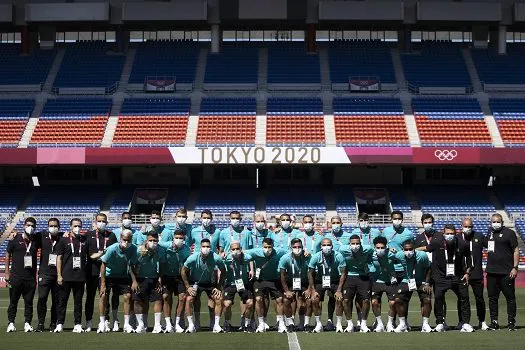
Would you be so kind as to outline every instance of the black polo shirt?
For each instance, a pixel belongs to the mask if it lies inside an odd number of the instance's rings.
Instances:
[[[483,269],[482,265],[483,253],[483,248],[486,247],[485,237],[480,233],[473,231],[471,235],[469,236],[463,234],[457,235],[458,241],[462,244],[467,245],[470,251],[470,243],[472,243],[471,255],[472,257],[472,268],[471,272],[470,279],[475,280],[479,280],[483,279]]]
[[[7,251],[11,258],[10,272],[11,278],[15,277],[23,279],[36,279],[37,263],[38,242],[35,235],[32,235],[30,240],[27,241],[23,239],[24,234],[17,234],[13,240],[9,241],[7,248]],[[24,268],[24,257],[27,255],[32,257],[32,268]]]
[[[116,237],[111,231],[105,230],[102,232],[97,233],[97,230],[91,230],[93,231],[88,231],[86,235],[89,242],[89,256],[98,252],[99,251],[105,251],[106,248],[115,243],[117,243]],[[98,277],[100,274],[101,260],[94,260],[88,257],[88,267],[86,271],[88,278],[94,276]],[[97,236],[98,238],[98,246],[97,243]]]
[[[427,248],[428,251],[433,253],[432,268],[432,276],[435,281],[454,279],[456,277],[461,278],[466,273],[466,269],[471,266],[472,262],[470,253],[469,246],[465,244],[460,244],[456,235],[452,242],[446,242],[443,233],[439,232],[436,232]],[[455,268],[455,276],[446,277],[446,264],[454,262]],[[446,260],[445,249],[447,250],[448,257],[448,261]]]
[[[45,230],[38,233],[37,237],[41,250],[39,275],[42,276],[43,275],[53,277],[57,276],[56,266],[49,266],[49,255],[53,253],[57,255],[58,244],[63,238],[63,232],[59,232],[54,236],[50,234],[47,230]]]
[[[507,227],[503,227],[500,232],[494,232],[490,228],[487,237],[487,246],[492,239],[495,245],[494,252],[488,252],[488,257],[486,269],[486,273],[497,274],[501,274],[508,275],[514,266],[514,250],[518,245],[517,237],[515,232]]]
[[[86,236],[80,235],[77,237],[66,237],[62,238],[55,248],[57,252],[57,254],[62,256],[62,277],[65,282],[85,282],[86,278],[87,260],[89,248],[89,242]],[[80,269],[73,269],[73,256],[80,256]],[[71,245],[73,245],[74,252],[72,253]]]

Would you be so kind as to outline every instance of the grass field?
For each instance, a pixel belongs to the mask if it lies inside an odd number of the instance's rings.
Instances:
[[[525,348],[525,328],[519,325],[525,318],[525,289],[517,289],[518,308],[517,323],[519,327],[518,332],[509,332],[506,328],[495,332],[486,332],[478,331],[468,335],[455,330],[444,333],[421,334],[418,330],[402,334],[373,333],[363,334],[356,333],[348,334],[325,333],[317,334],[297,333],[298,347],[294,335],[279,334],[275,332],[260,334],[233,333],[227,334],[212,334],[208,332],[200,332],[196,334],[133,334],[113,333],[98,335],[94,332],[87,334],[74,334],[70,332],[72,317],[72,304],[68,309],[66,320],[67,331],[61,334],[41,333],[23,333],[23,305],[20,300],[17,318],[17,333],[5,333],[7,322],[8,290],[3,288],[0,292],[0,330],[3,347],[10,349],[49,349],[53,348],[66,349],[90,349],[107,348],[113,344],[119,349],[136,349],[140,347],[147,347],[151,349],[171,348],[182,349],[199,349],[212,346],[227,346],[227,350],[242,349],[269,349],[318,350],[351,348],[386,349],[464,349],[473,346],[477,349],[511,349],[516,350]],[[421,320],[417,297],[411,302],[409,321],[413,327],[419,328]],[[449,307],[447,322],[451,326],[458,323],[454,296],[449,292],[447,300]],[[506,327],[506,306],[502,295],[500,306],[500,324]],[[471,297],[472,315],[471,324],[477,326],[477,319],[472,295]],[[239,318],[238,305],[234,305],[233,324],[238,324]],[[207,310],[202,316],[202,324],[208,324]],[[35,300],[33,327],[36,326],[36,297]],[[273,315],[269,317],[269,324],[273,324],[275,319]],[[98,323],[98,315],[95,311],[95,328]],[[372,314],[369,318],[369,326],[374,322]],[[434,319],[432,314],[430,324],[434,326]],[[154,322],[151,314],[149,320],[150,325]],[[386,322],[386,313],[383,313],[384,322]]]

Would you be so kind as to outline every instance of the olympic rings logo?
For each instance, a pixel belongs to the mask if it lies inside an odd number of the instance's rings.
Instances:
[[[455,150],[436,150],[434,153],[435,157],[442,161],[451,161],[457,157],[458,156],[458,152]]]

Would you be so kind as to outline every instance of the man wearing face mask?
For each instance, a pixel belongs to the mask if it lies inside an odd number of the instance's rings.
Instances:
[[[395,258],[401,265],[403,269],[403,273],[401,277],[401,282],[398,284],[395,299],[396,312],[400,322],[398,326],[395,328],[394,332],[399,333],[408,331],[408,326],[406,320],[406,316],[408,312],[408,305],[413,292],[417,290],[421,305],[421,309],[423,321],[421,332],[428,333],[433,331],[429,324],[429,320],[431,309],[431,294],[432,290],[430,285],[431,273],[431,264],[425,252],[415,250],[414,242],[411,238],[402,244],[402,250],[396,253]]]
[[[489,302],[489,309],[491,320],[490,330],[495,330],[499,329],[498,318],[498,303],[500,292],[505,296],[507,303],[508,327],[509,331],[515,331],[516,327],[515,323],[516,311],[515,280],[518,274],[519,256],[518,244],[515,232],[504,226],[502,217],[499,213],[491,216],[491,226],[487,235],[487,244],[488,256],[486,269],[487,277],[487,287]]]
[[[115,236],[116,237],[120,237],[122,231],[126,229],[131,231],[134,235],[138,230],[133,229],[132,226],[133,223],[131,213],[126,211],[121,214],[121,226],[112,231]]]
[[[230,214],[230,226],[222,230],[220,234],[219,245],[219,250],[221,257],[225,257],[230,251],[230,242],[235,241],[240,242],[242,249],[247,250],[253,247],[251,232],[245,227],[241,225],[241,221],[242,217],[240,211],[231,211]]]
[[[158,246],[159,237],[156,231],[152,231],[148,233],[147,240],[143,245],[138,248],[137,279],[138,286],[134,294],[134,309],[137,321],[136,333],[147,333],[146,327],[150,301],[154,303],[154,327],[152,333],[162,333],[161,319],[162,313],[162,285],[161,281],[162,269],[165,265],[165,249]]]
[[[486,247],[485,237],[480,233],[473,230],[473,221],[469,218],[465,218],[462,222],[462,233],[458,237],[458,242],[464,245],[468,245],[472,256],[472,268],[469,280],[469,284],[472,288],[476,303],[477,316],[479,321],[479,328],[482,330],[489,330],[489,327],[485,321],[486,309],[486,305],[483,294],[484,286],[483,269],[482,265],[483,253],[483,248]],[[462,313],[460,312],[461,306],[458,300],[458,317],[460,324],[464,321],[461,319]]]
[[[131,244],[132,240],[132,231],[128,229],[124,229],[120,235],[120,242],[109,247],[101,259],[102,260],[100,273],[101,275],[100,300],[99,305],[100,315],[100,322],[98,328],[97,333],[102,333],[107,332],[105,316],[107,311],[109,290],[112,290],[115,295],[123,295],[124,301],[124,324],[123,331],[126,333],[133,333],[134,331],[129,322],[130,318],[131,305],[131,289],[136,290],[138,286],[135,266],[138,261],[137,248]]]
[[[94,311],[94,306],[97,289],[100,287],[100,269],[101,263],[100,259],[108,247],[117,242],[115,235],[111,231],[106,230],[107,220],[107,216],[100,212],[96,217],[96,229],[92,231],[87,231],[87,238],[89,242],[89,255],[86,280],[86,296],[85,307],[86,327],[85,332],[90,332],[92,327],[92,319]],[[109,317],[106,317],[106,332],[110,330]],[[114,322],[118,314],[118,303],[117,303],[114,315]]]
[[[205,238],[200,241],[200,251],[194,253],[185,262],[181,272],[182,279],[186,290],[186,314],[188,322],[188,327],[185,333],[194,333],[196,331],[193,319],[193,307],[194,300],[200,298],[202,292],[206,293],[209,299],[213,299],[215,306],[215,310],[213,333],[220,333],[224,330],[220,327],[220,318],[222,313],[224,284],[226,273],[225,265],[219,255],[212,252],[211,243],[209,239]],[[215,281],[214,271],[216,267],[219,271],[219,281]]]
[[[230,332],[232,327],[231,322],[232,315],[231,310],[236,293],[241,299],[241,320],[240,327],[245,332],[252,332],[250,327],[254,301],[251,285],[251,281],[255,275],[254,264],[251,257],[243,252],[240,242],[232,241],[230,244],[230,253],[226,256],[225,263],[227,273],[226,280],[226,285],[224,291],[224,315],[225,319],[223,328],[225,332]]]
[[[311,215],[307,215],[303,217],[303,226],[304,232],[299,231],[295,238],[301,239],[303,246],[305,255],[308,256],[312,255],[320,251],[321,243],[323,236],[314,230],[314,220]]]
[[[220,230],[212,223],[213,215],[211,211],[206,209],[201,212],[201,226],[193,228],[190,239],[190,246],[193,245],[197,251],[200,246],[201,239],[209,239],[211,243],[212,252],[218,252],[219,243],[220,239]]]
[[[279,219],[280,223],[280,227],[275,230],[270,236],[274,243],[274,247],[281,250],[290,250],[290,244],[292,239],[296,237],[300,232],[292,226],[291,216],[288,214],[282,214]]]
[[[48,219],[48,229],[41,232],[37,235],[38,244],[41,248],[39,275],[38,284],[38,302],[37,306],[38,318],[38,325],[36,329],[37,332],[43,332],[47,309],[47,301],[50,293],[52,302],[51,311],[51,316],[50,331],[54,330],[56,326],[57,318],[58,290],[56,266],[57,262],[56,245],[62,239],[63,233],[59,233],[60,225],[59,220],[55,218]]]
[[[330,219],[331,228],[329,232],[325,233],[326,238],[331,238],[334,250],[338,251],[341,246],[349,244],[349,239],[351,235],[347,232],[343,231],[342,226],[343,225],[342,220],[339,216],[335,216]]]
[[[267,324],[266,318],[268,311],[268,304],[265,304],[265,298],[269,297],[275,301],[277,312],[278,329],[281,333],[286,331],[286,327],[284,323],[284,318],[282,290],[278,268],[281,257],[288,252],[284,249],[274,249],[272,239],[267,237],[263,241],[263,248],[255,248],[244,252],[251,257],[255,264],[255,276],[254,289],[256,300],[256,309],[259,324],[255,332],[260,333],[264,332],[269,328]]]
[[[86,280],[86,276],[91,273],[91,266],[88,271],[87,261],[89,257],[90,243],[86,235],[81,233],[82,222],[79,218],[75,218],[70,221],[70,230],[64,238],[60,240],[56,247],[57,255],[57,282],[59,286],[59,302],[57,310],[57,326],[53,332],[58,333],[63,332],[63,326],[65,319],[67,306],[70,294],[73,293],[74,305],[74,324],[73,333],[84,333],[81,323],[82,317],[82,301]]]
[[[397,287],[397,280],[394,267],[395,255],[387,250],[387,240],[382,235],[374,238],[373,242],[375,251],[373,256],[372,265],[372,278],[373,282],[372,287],[372,308],[376,321],[375,332],[384,332],[385,328],[381,316],[381,297],[385,293],[388,301],[388,321],[386,331],[391,333],[394,329],[393,324],[396,313],[395,306],[395,290]]]
[[[20,297],[23,297],[24,303],[24,315],[25,321],[24,328],[24,332],[33,332],[31,324],[33,315],[33,300],[36,289],[36,280],[37,258],[38,244],[35,233],[36,225],[36,220],[31,217],[25,219],[24,224],[24,233],[18,234],[8,243],[5,267],[5,280],[10,289],[9,292],[10,300],[8,310],[8,325],[7,332],[16,332],[15,321],[18,304]]]
[[[471,315],[468,288],[468,282],[472,267],[472,260],[469,246],[458,244],[454,225],[449,224],[445,225],[443,234],[436,232],[433,237],[427,249],[428,251],[433,253],[432,274],[432,278],[434,282],[434,288],[435,300],[434,311],[436,318],[436,326],[435,331],[440,332],[444,331],[443,320],[443,301],[448,290],[452,290],[456,295],[459,301],[463,324],[461,328],[461,332],[474,332],[473,328],[469,324]]]
[[[325,292],[328,291],[336,301],[336,310],[337,324],[336,328],[339,332],[343,331],[342,325],[343,307],[343,288],[347,277],[346,262],[342,254],[333,250],[333,246],[332,241],[328,238],[321,239],[321,251],[312,255],[308,267],[309,292],[311,296],[316,325],[312,333],[319,333],[323,331],[323,327],[321,321],[322,303],[324,299]]]
[[[152,210],[150,218],[150,225],[143,225],[140,231],[135,235],[134,234],[133,243],[137,246],[143,245],[144,241],[146,240],[149,233],[153,231],[156,232],[160,240],[171,241],[173,236],[171,230],[165,225],[161,224],[161,213],[157,210]]]
[[[380,235],[380,231],[376,228],[370,227],[369,222],[369,216],[366,212],[361,212],[358,217],[358,226],[360,227],[354,229],[351,234],[354,235],[359,235],[361,239],[363,245],[373,246],[373,242],[375,238]]]
[[[252,230],[252,238],[253,248],[262,248],[263,240],[267,237],[268,237],[271,232],[266,226],[266,221],[264,215],[258,214],[256,214],[254,220],[254,226]]]
[[[165,242],[172,243],[174,235],[174,231],[179,230],[184,231],[187,242],[185,243],[189,243],[189,238],[191,234],[192,228],[191,224],[186,223],[188,215],[187,214],[187,210],[184,208],[180,208],[176,213],[176,217],[175,230],[173,231],[169,230],[162,234],[161,241],[159,242]]]
[[[180,321],[184,310],[186,299],[186,290],[181,278],[180,273],[184,263],[191,254],[190,249],[186,244],[185,230],[181,230],[177,229],[174,234],[174,238],[172,242],[160,242],[159,245],[165,249],[165,255],[162,278],[163,294],[163,308],[166,325],[164,329],[165,333],[183,333],[184,329],[180,325]],[[178,296],[178,301],[176,310],[175,329],[172,327],[171,317],[173,301],[173,295]]]
[[[339,250],[345,259],[347,268],[347,278],[345,283],[344,300],[344,307],[347,320],[347,327],[344,332],[353,332],[354,326],[352,319],[352,306],[355,300],[360,305],[362,314],[362,320],[360,326],[360,332],[366,333],[370,331],[367,325],[367,320],[370,304],[370,300],[371,282],[369,274],[369,267],[372,262],[373,248],[369,246],[362,246],[360,238],[357,234],[350,237],[350,245],[342,245]]]

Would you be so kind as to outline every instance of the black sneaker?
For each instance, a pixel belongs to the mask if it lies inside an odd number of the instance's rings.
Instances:
[[[230,324],[225,324],[223,328],[224,333],[230,333],[232,332],[232,328]]]
[[[489,329],[492,330],[499,330],[500,328],[500,327],[497,321],[493,320],[489,326]]]
[[[53,332],[54,331],[56,327],[56,323],[51,323],[49,328],[50,330],[50,332]]]
[[[511,331],[516,331],[516,326],[514,322],[509,322],[508,326],[508,330]]]
[[[35,331],[36,332],[44,332],[44,325],[40,323],[39,323],[36,328]]]
[[[329,320],[324,327],[324,331],[335,331],[336,328],[335,327],[332,321],[330,320]]]
[[[295,331],[295,325],[291,325],[287,326],[287,333],[294,333]]]

